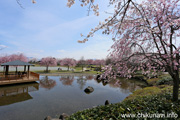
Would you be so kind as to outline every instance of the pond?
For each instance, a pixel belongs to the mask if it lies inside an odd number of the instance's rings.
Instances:
[[[135,90],[141,88],[142,83],[132,80],[120,79],[120,86],[115,85],[115,81],[112,81],[108,84],[103,83],[94,79],[95,76],[71,76],[73,75],[67,76],[40,76],[40,81],[31,83],[2,86],[0,88],[0,120],[42,120],[48,115],[55,118],[59,116],[60,114],[64,113],[71,114],[78,111],[100,105],[104,105],[104,104],[107,99],[111,103],[116,103],[121,101],[124,99]],[[89,86],[93,86],[94,90],[93,92],[88,94],[84,92],[84,89]]]

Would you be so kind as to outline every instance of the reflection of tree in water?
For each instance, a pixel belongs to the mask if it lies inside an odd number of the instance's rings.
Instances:
[[[40,83],[39,83],[41,87],[45,88],[50,90],[51,89],[56,85],[56,81],[48,78],[48,76],[43,77],[40,81]]]
[[[94,79],[94,76],[93,75],[90,75],[86,76],[87,81],[88,80],[90,80]]]
[[[84,76],[78,76],[77,81],[77,82],[79,85],[80,89],[83,89],[86,84],[87,79],[85,78],[82,77]]]
[[[131,92],[132,92],[140,88],[141,88],[138,84],[136,80],[128,80],[124,78],[125,79],[121,79],[120,78],[121,88],[125,90],[125,89],[130,91]]]
[[[98,84],[99,83],[101,82],[104,86],[107,85],[108,85],[113,88],[120,88],[123,93],[126,93],[130,91],[131,92],[132,92],[138,89],[138,88],[142,88],[139,86],[138,86],[137,82],[134,80],[128,80],[124,78],[120,78],[116,80],[110,80],[109,83],[106,83],[102,80],[96,80]],[[117,80],[119,80],[119,84],[116,84]]]
[[[72,84],[74,80],[74,76],[61,76],[60,81],[61,81],[63,85],[72,85]]]
[[[131,83],[126,79],[124,78],[120,78],[119,80],[118,78],[120,85],[121,91],[124,93],[128,93],[129,91],[133,92],[129,89],[133,89],[131,87],[132,87]],[[135,90],[133,90],[133,91],[134,91]]]
[[[132,92],[143,87],[140,85],[146,85],[146,83],[135,80],[129,80],[131,84],[131,86],[129,90]]]
[[[110,87],[115,88],[121,87],[120,86],[120,84],[116,84],[116,81],[118,80],[110,80],[110,82],[108,83]]]

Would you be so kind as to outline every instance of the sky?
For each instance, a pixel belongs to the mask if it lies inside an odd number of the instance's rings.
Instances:
[[[100,16],[95,16],[92,11],[88,17],[87,12],[87,7],[81,7],[77,0],[75,1],[78,2],[69,9],[66,5],[68,0],[36,0],[37,4],[32,4],[30,0],[19,0],[19,1],[23,8],[22,8],[17,4],[16,0],[1,0],[0,3],[0,47],[5,49],[0,50],[0,55],[7,55],[21,53],[28,57],[40,58],[47,57],[65,58],[66,57],[70,58],[79,59],[83,56],[86,59],[104,59],[108,55],[108,51],[113,43],[110,36],[102,35],[102,31],[95,33],[94,37],[90,38],[86,43],[79,43],[76,41],[84,39],[80,35],[81,33],[85,35],[89,33],[91,29],[98,25],[99,21],[103,21],[108,16],[104,11],[112,10],[107,6],[109,0],[99,0],[100,10]]]

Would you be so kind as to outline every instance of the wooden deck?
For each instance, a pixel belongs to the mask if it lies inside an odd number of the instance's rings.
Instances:
[[[18,75],[14,73],[10,72],[12,73],[8,73],[10,74],[5,76],[3,73],[0,73],[0,85],[13,84],[20,83],[29,82],[38,81],[39,79],[39,74],[32,72],[31,71],[29,77],[26,75]]]

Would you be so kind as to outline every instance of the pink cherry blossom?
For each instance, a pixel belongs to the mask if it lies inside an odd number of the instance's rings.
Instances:
[[[48,73],[48,67],[51,66],[56,66],[57,64],[57,62],[55,58],[51,57],[45,57],[47,58],[42,58],[40,64],[40,65],[45,66],[46,66],[46,70]]]
[[[60,65],[65,66],[69,67],[68,68],[68,72],[69,70],[70,65],[71,66],[75,66],[77,63],[75,59],[71,58],[65,58],[61,60]]]

